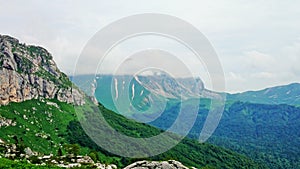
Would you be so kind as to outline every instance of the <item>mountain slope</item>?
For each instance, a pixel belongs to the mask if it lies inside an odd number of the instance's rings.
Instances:
[[[189,100],[192,98],[204,98],[219,99],[223,96],[219,93],[207,90],[200,79],[184,78],[175,79],[169,76],[163,74],[156,76],[149,75],[147,76],[142,76],[118,75],[114,76],[110,75],[82,75],[71,77],[72,81],[81,89],[90,95],[95,96],[97,100],[107,108],[125,116],[131,118],[138,120],[142,122],[147,122],[151,117],[159,114],[164,108],[164,103],[170,100]]]
[[[219,125],[213,136],[210,140],[211,143],[242,153],[252,158],[262,162],[266,162],[270,168],[295,168],[300,167],[298,154],[300,154],[299,146],[300,133],[300,109],[292,105],[299,106],[300,90],[300,84],[296,83],[288,85],[269,88],[261,91],[247,92],[239,94],[227,95],[227,100],[226,107]],[[99,86],[95,89],[95,95],[99,101],[112,110],[116,111],[121,114],[134,119],[140,119],[140,117],[130,115],[131,109],[122,112],[118,112],[113,101],[116,89],[118,89],[120,94],[124,88],[128,90],[130,100],[133,107],[139,110],[146,111],[154,104],[153,100],[168,100],[163,110],[156,119],[147,123],[165,130],[173,124],[177,117],[180,110],[185,108],[181,105],[188,105],[190,110],[199,105],[200,109],[194,126],[190,132],[189,137],[194,138],[198,138],[209,111],[210,103],[210,99],[200,99],[200,101],[191,97],[182,101],[178,98],[182,90],[186,90],[181,87],[177,89],[178,85],[169,85],[174,83],[166,77],[157,79],[149,77],[141,80],[133,79],[129,86],[122,86],[122,80],[115,85],[111,75],[103,75],[96,81]],[[156,111],[160,111],[159,107],[154,106]],[[158,96],[154,99],[153,93]],[[200,86],[200,91],[204,88]],[[191,93],[187,89],[186,93]],[[147,116],[153,118],[148,113]],[[122,77],[126,79],[131,77]],[[117,77],[118,80],[123,78]],[[111,81],[113,86],[111,89]],[[188,94],[184,96],[192,96]],[[134,90],[131,89],[134,85]]]
[[[23,140],[25,145],[36,151],[47,154],[51,153],[56,154],[58,148],[62,145],[68,143],[64,138],[67,128],[69,121],[76,119],[76,117],[73,106],[69,104],[57,101],[56,99],[50,100],[43,100],[30,100],[19,103],[11,103],[8,105],[0,107],[0,123],[5,124],[5,121],[10,122],[5,125],[0,126],[0,138],[4,140],[9,143],[14,143],[13,135],[18,137],[18,138]]]
[[[0,112],[0,139],[6,143],[19,148],[20,152],[24,151],[24,147],[29,147],[40,154],[67,154],[67,150],[63,151],[61,149],[66,146],[67,147],[71,144],[81,144],[81,149],[75,145],[80,154],[85,154],[92,153],[95,159],[103,163],[114,163],[121,167],[130,164],[132,161],[141,160],[124,158],[114,155],[97,146],[85,133],[81,127],[76,115],[83,115],[84,111],[89,110],[89,104],[95,105],[84,96],[76,87],[72,88],[72,84],[66,76],[58,70],[50,54],[44,48],[33,46],[29,46],[19,43],[16,39],[6,36],[0,36],[0,47],[1,51],[0,62],[1,88],[0,93],[1,97]],[[258,164],[246,157],[222,148],[207,144],[200,144],[196,141],[185,139],[171,150],[161,155],[150,158],[158,161],[170,159],[176,159],[189,166],[220,168],[264,168],[265,166]],[[111,111],[100,105],[99,108],[111,125],[120,131],[133,137],[138,137],[158,134],[163,131],[148,125],[129,120]],[[22,162],[18,163],[0,159],[11,166],[23,166]],[[80,107],[83,112],[75,112],[74,105]],[[1,157],[8,152],[1,152],[3,147],[0,147],[0,155]],[[11,158],[17,157],[13,153]]]
[[[186,138],[173,148],[165,153],[150,158],[148,159],[155,160],[167,160],[172,159],[177,160],[188,166],[192,166],[200,168],[204,167],[227,168],[266,168],[266,166],[257,163],[251,160],[244,156],[239,155],[231,151],[205,143],[201,144],[197,141]],[[103,106],[99,104],[99,109],[106,120],[114,129],[129,136],[137,138],[147,138],[159,134],[163,131],[151,126],[142,123],[138,123],[133,120],[129,120],[122,116],[107,109]],[[105,152],[101,148],[94,144],[91,144],[92,141],[86,135],[83,130],[80,126],[78,122],[73,122],[69,127],[69,138],[71,142],[79,142],[82,146],[86,146],[97,150]],[[126,159],[132,162],[139,159]],[[95,116],[90,117],[95,119]]]
[[[214,134],[214,136],[210,141],[211,143],[231,149],[240,153],[246,154],[254,159],[267,162],[268,166],[271,168],[300,168],[300,148],[300,108],[288,105],[271,105],[250,103],[236,102],[227,107],[223,114],[220,124]]]
[[[227,97],[228,100],[232,100],[239,101],[255,103],[268,104],[283,104],[296,105],[300,105],[300,83],[292,83],[292,84],[267,88],[263,90],[255,91],[250,91],[241,93],[233,94],[228,94]]]
[[[102,162],[112,162],[122,166],[128,165],[133,162],[140,159],[132,159],[122,158],[109,153],[99,147],[86,135],[77,119],[72,105],[55,100],[31,100],[19,103],[10,103],[9,105],[0,107],[1,119],[6,121],[11,120],[9,124],[1,127],[0,138],[9,143],[15,143],[13,136],[17,136],[25,145],[30,147],[35,151],[47,154],[51,153],[56,154],[58,149],[63,145],[76,143],[81,145],[84,152],[95,150],[99,152]],[[264,166],[260,165],[246,157],[219,147],[207,144],[200,144],[196,141],[189,139],[185,139],[171,150],[160,155],[150,158],[150,160],[167,160],[172,159],[180,161],[185,165],[198,167],[211,166],[218,168],[264,168]],[[133,137],[146,137],[159,134],[162,131],[150,126],[127,119],[113,112],[108,110],[101,105],[99,108],[108,122],[117,130]]]

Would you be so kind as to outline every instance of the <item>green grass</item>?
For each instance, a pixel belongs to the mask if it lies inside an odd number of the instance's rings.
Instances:
[[[266,168],[264,165],[258,164],[245,156],[236,153],[210,144],[202,143],[202,144],[197,141],[191,139],[185,138],[178,144],[175,147],[164,153],[153,157],[148,158],[148,160],[168,160],[172,159],[177,160],[181,162],[187,166],[192,166],[200,168],[204,167],[213,166],[216,168]],[[142,123],[138,123],[133,120],[128,119],[105,108],[104,106],[100,105],[99,108],[100,111],[105,118],[108,123],[116,130],[126,135],[137,138],[146,138],[160,134],[162,130],[156,128]],[[106,158],[111,157],[118,161],[117,162],[121,163],[121,167],[129,164],[133,162],[142,159],[136,159],[124,158],[116,156],[106,151],[99,147],[86,135],[78,122],[75,121],[70,123],[69,128],[69,138],[70,142],[75,143],[80,143],[84,147],[88,147],[96,150],[102,154],[106,156]],[[93,119],[97,118],[97,115],[86,112],[85,118],[89,119],[89,122],[97,128],[101,127],[101,123],[96,126],[98,122],[93,123]],[[110,144],[114,144],[114,140],[110,140]],[[141,147],[146,149],[149,147]],[[137,145],[138,147],[143,145]]]
[[[97,151],[99,157],[98,160],[102,163],[111,164],[115,164],[119,167],[123,167],[133,162],[141,159],[134,159],[121,157],[110,153],[95,144],[86,134],[83,130],[75,114],[74,108],[71,104],[63,103],[53,99],[44,101],[38,100],[32,100],[19,103],[10,103],[9,105],[0,107],[0,116],[7,118],[17,122],[16,126],[5,127],[1,128],[0,138],[9,143],[15,142],[12,137],[15,135],[24,142],[25,146],[29,146],[32,150],[47,154],[51,153],[56,154],[59,147],[66,144],[79,144],[81,148],[80,154],[87,154],[93,151]],[[212,166],[216,168],[265,168],[264,166],[256,163],[250,159],[244,156],[222,148],[208,144],[201,144],[196,141],[189,139],[185,139],[170,150],[160,155],[145,159],[159,161],[172,159],[177,160],[188,166],[192,166],[200,168]],[[100,105],[98,108],[111,126],[116,130],[132,137],[150,137],[158,134],[163,131],[142,123],[137,123],[111,111]],[[80,109],[76,109],[78,117],[83,120],[87,118],[97,118],[86,116],[85,112],[94,110],[88,105],[92,103],[88,102]],[[57,103],[58,107],[47,105],[47,102]],[[47,137],[43,138],[35,135],[38,133]],[[10,161],[5,161],[2,163],[15,163]],[[16,164],[16,167],[21,166],[26,164]],[[9,164],[9,166],[14,164]]]
[[[28,163],[26,160],[16,161],[11,160],[3,158],[0,158],[0,168],[3,169],[62,169],[59,167],[52,166],[46,165],[48,166],[39,166],[32,164]]]
[[[59,102],[55,100],[47,100],[44,102],[37,100],[32,100],[19,103],[10,103],[9,105],[0,107],[0,115],[8,119],[12,119],[13,121],[17,122],[16,126],[12,126],[1,128],[0,138],[2,138],[11,144],[14,140],[11,137],[15,135],[24,140],[25,145],[30,146],[33,150],[48,154],[51,153],[55,153],[60,145],[67,143],[64,137],[66,130],[69,121],[76,119],[74,112],[73,106],[69,104]],[[58,109],[54,106],[47,105],[47,102],[52,102],[58,104]]]

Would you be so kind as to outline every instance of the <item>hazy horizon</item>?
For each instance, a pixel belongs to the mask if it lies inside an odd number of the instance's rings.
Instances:
[[[85,45],[92,36],[103,27],[123,17],[143,13],[160,13],[174,16],[189,22],[202,32],[208,39],[217,53],[224,71],[226,83],[226,91],[232,93],[251,90],[257,90],[269,87],[299,82],[300,76],[300,36],[300,24],[299,20],[300,12],[298,8],[300,1],[283,2],[278,0],[270,2],[253,1],[249,2],[232,1],[228,2],[211,2],[191,1],[187,2],[177,1],[162,1],[140,2],[135,0],[131,1],[116,1],[112,2],[102,1],[84,2],[62,1],[1,1],[0,14],[0,20],[3,24],[0,29],[0,34],[6,34],[18,39],[23,43],[41,46],[47,49],[53,56],[55,61],[60,69],[67,74],[72,74],[76,65],[76,61]],[[141,47],[148,44],[142,44],[137,40],[116,50],[116,55],[124,54],[123,50],[128,47],[137,46]],[[183,53],[184,60],[192,65],[193,61]],[[165,41],[164,47],[176,50],[175,46],[168,46],[169,42]],[[204,76],[203,81],[208,84],[209,79]],[[108,69],[111,65],[105,65]],[[114,59],[108,61],[113,63]]]
[[[300,84],[300,81],[294,81],[296,82],[282,83],[284,84],[275,85],[263,86],[262,88],[254,89],[246,89],[243,91],[235,91],[231,92],[225,91],[225,93],[233,94],[244,93],[242,92],[257,91],[264,90],[264,89],[276,87],[281,86],[285,86],[293,84]],[[99,76],[134,76],[131,74],[120,74],[116,75],[110,74],[79,74],[75,76],[93,76],[97,78]],[[177,79],[182,79],[193,78],[192,76],[190,77],[177,77]],[[213,90],[211,88],[206,86],[204,82],[204,86],[209,90]],[[68,78],[69,76],[72,81],[73,74],[69,75],[68,73]],[[141,76],[153,76],[151,75],[138,75]]]

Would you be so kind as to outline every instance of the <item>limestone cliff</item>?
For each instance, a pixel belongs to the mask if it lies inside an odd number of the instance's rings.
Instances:
[[[72,88],[72,84],[67,76],[58,69],[50,53],[45,49],[41,47],[22,44],[17,39],[4,35],[0,35],[0,105],[5,105],[11,102],[21,102],[27,100],[41,98],[45,98],[50,99],[55,98],[62,102],[73,103],[76,105],[84,105],[84,94],[76,88]]]

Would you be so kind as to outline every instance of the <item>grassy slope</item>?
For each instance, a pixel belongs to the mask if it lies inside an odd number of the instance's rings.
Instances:
[[[60,167],[50,166],[37,166],[33,164],[30,164],[24,160],[25,161],[13,161],[8,159],[0,158],[0,168],[3,169],[14,169],[18,168],[21,169],[60,169]]]
[[[180,161],[184,164],[188,166],[194,166],[200,168],[207,166],[218,168],[264,168],[264,166],[257,164],[248,158],[228,150],[219,147],[204,143],[205,144],[201,144],[196,141],[189,139],[185,139],[176,146],[170,150],[160,155],[150,158],[150,160],[163,160],[174,159]],[[100,105],[99,108],[108,123],[116,130],[132,137],[150,137],[158,134],[162,132],[162,131],[154,127],[133,121],[111,111]],[[70,134],[70,138],[75,142],[79,140],[82,144],[82,146],[91,146],[91,142],[86,136],[81,128],[73,124],[71,129],[69,130]],[[125,161],[129,161],[129,163],[139,159],[125,159]],[[97,147],[90,147],[94,149],[97,149]],[[105,154],[105,151],[102,152]]]
[[[241,93],[233,94],[228,94],[227,97],[228,100],[240,101],[247,102],[265,104],[282,104],[295,105],[299,105],[300,103],[300,99],[299,95],[300,89],[300,84],[298,83],[292,83],[292,84],[267,88],[262,90],[256,91],[249,91]]]
[[[299,147],[299,120],[300,110],[298,106],[282,105],[273,105],[237,102],[231,100],[226,102],[226,108],[223,113],[222,118],[218,127],[214,133],[212,138],[209,139],[208,142],[245,155],[259,162],[265,163],[271,168],[300,168],[299,151],[300,150],[294,147]],[[166,130],[177,118],[180,106],[179,102],[170,102],[161,116],[149,124]],[[195,123],[189,134],[189,138],[198,138],[201,130],[208,114],[209,106],[209,101],[205,99],[201,99],[199,113]],[[198,104],[190,100],[189,107]]]
[[[74,113],[73,106],[68,104],[59,102],[53,99],[54,100],[48,100],[44,102],[43,101],[35,100],[26,101],[21,103],[11,103],[7,106],[0,106],[0,115],[5,118],[10,119],[17,122],[16,126],[12,126],[1,128],[0,137],[8,142],[13,142],[12,136],[15,135],[24,140],[24,144],[30,146],[34,150],[43,153],[47,154],[56,152],[60,144],[64,144],[67,143],[64,137],[68,123],[72,120],[76,119],[76,115]],[[60,107],[56,108],[55,106],[47,105],[47,102],[51,102],[55,103]]]
[[[129,159],[116,156],[105,151],[98,147],[86,136],[78,122],[72,105],[59,102],[55,100],[46,100],[45,102],[37,100],[32,100],[19,103],[12,103],[7,106],[0,106],[0,116],[7,118],[17,122],[17,126],[1,127],[0,138],[1,138],[8,142],[14,142],[12,136],[16,135],[24,140],[24,144],[30,147],[35,151],[47,154],[52,153],[56,154],[57,150],[60,145],[71,143],[79,143],[82,147],[82,153],[86,153],[94,148],[99,152],[99,156],[103,159],[101,162],[108,163],[116,163],[120,167],[141,159]],[[230,151],[208,144],[200,144],[195,141],[188,139],[184,139],[181,143],[169,151],[158,156],[150,158],[154,160],[161,160],[174,159],[180,161],[185,165],[198,167],[211,166],[218,168],[262,168],[262,167],[246,157]],[[99,107],[101,111],[108,121],[114,128],[131,136],[137,137],[141,136],[146,137],[160,133],[162,131],[153,127],[130,120],[107,109],[100,105]],[[59,107],[47,105],[46,102],[55,102]],[[43,138],[36,134],[47,136]]]

